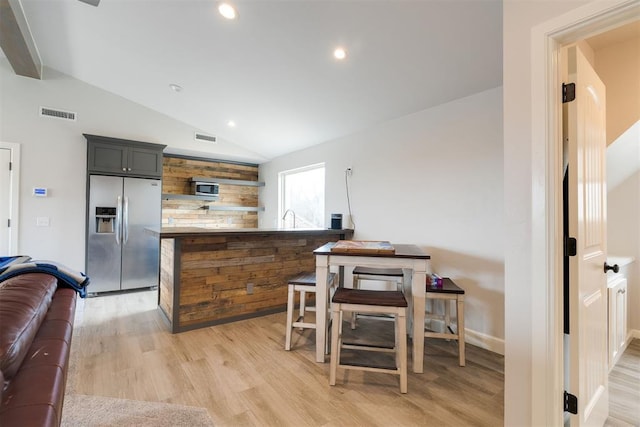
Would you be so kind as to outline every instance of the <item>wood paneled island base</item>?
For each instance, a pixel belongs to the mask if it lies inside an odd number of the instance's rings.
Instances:
[[[310,229],[294,229],[278,230],[256,229],[223,230],[194,228],[169,228],[154,232],[159,235],[161,251],[158,307],[169,324],[171,332],[175,333],[285,310],[287,301],[287,280],[298,273],[315,270],[315,260],[313,250],[328,242],[352,237],[354,230]]]

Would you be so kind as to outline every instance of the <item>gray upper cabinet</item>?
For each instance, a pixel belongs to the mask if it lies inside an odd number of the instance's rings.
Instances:
[[[88,144],[88,158],[87,169],[89,173],[97,173],[124,176],[151,177],[162,177],[163,153],[164,145],[134,141],[84,134]]]

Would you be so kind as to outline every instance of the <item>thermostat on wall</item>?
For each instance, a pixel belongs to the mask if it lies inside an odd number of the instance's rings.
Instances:
[[[34,187],[33,190],[33,196],[47,197],[47,188]]]

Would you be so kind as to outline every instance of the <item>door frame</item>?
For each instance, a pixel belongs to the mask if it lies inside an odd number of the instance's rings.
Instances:
[[[19,255],[18,250],[19,222],[19,207],[20,155],[20,144],[16,143],[0,142],[0,148],[7,149],[10,151],[10,159],[12,166],[10,196],[11,209],[10,213],[11,225],[9,233],[9,255]]]
[[[640,11],[640,1],[636,0],[594,1],[532,28],[531,51],[532,141],[532,260],[532,363],[531,367],[532,389],[532,425],[563,425],[563,403],[564,381],[562,271],[563,265],[562,218],[562,130],[561,73],[559,59],[561,47],[636,20]]]

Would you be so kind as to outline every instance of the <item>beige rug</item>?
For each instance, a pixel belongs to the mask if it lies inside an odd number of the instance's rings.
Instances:
[[[205,408],[176,405],[157,402],[138,401],[86,395],[67,394],[64,401],[62,421],[62,427],[130,426],[140,427],[145,426],[162,427],[167,426],[212,427],[213,423]]]

